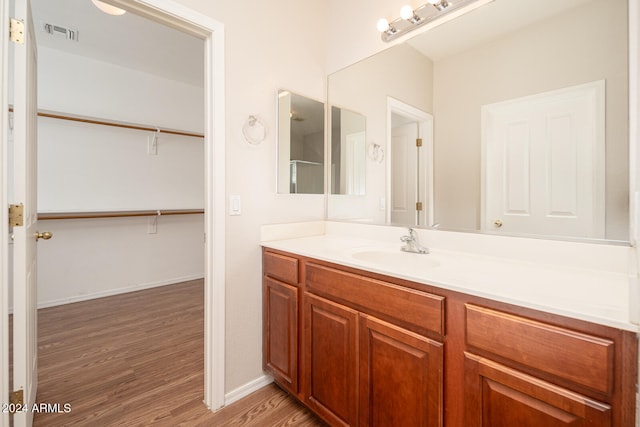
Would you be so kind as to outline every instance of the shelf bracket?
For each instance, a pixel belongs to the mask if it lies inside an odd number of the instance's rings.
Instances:
[[[160,132],[161,132],[159,128],[157,128],[155,133],[151,136],[149,136],[148,141],[148,154],[151,155],[158,155],[158,148],[157,143]]]

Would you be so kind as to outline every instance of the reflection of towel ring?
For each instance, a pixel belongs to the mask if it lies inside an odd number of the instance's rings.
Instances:
[[[377,163],[381,163],[384,159],[384,149],[378,144],[372,142],[372,143],[369,144],[369,158],[373,161]]]
[[[266,129],[264,125],[260,119],[253,115],[250,115],[242,127],[242,131],[245,139],[249,144],[254,145],[258,145],[263,142],[266,137]]]

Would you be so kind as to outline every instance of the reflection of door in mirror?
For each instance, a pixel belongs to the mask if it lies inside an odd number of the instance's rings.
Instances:
[[[286,91],[281,90],[278,94],[278,193],[291,193],[324,194],[324,104],[320,102]]]
[[[432,119],[430,115],[394,99],[388,99],[388,124],[390,131],[388,145],[390,171],[389,175],[389,222],[397,224],[422,225],[431,225],[433,216],[432,163]]]
[[[366,184],[366,117],[358,113],[332,106],[331,111],[331,194],[356,195],[364,195]]]
[[[492,104],[482,107],[482,130],[483,174],[482,197],[483,215],[481,223],[483,231],[516,234],[536,234],[544,232],[548,234],[603,239],[605,235],[605,81],[594,82]]]

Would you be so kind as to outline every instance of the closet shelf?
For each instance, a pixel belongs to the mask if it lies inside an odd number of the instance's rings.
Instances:
[[[161,128],[123,122],[105,120],[79,116],[69,115],[46,111],[39,111],[37,116],[44,117],[93,124],[94,124],[138,130],[164,133],[169,134],[193,137],[204,138],[204,135],[185,131]]]
[[[129,217],[154,216],[188,215],[199,214],[204,214],[204,209],[164,209],[162,210],[143,210],[121,211],[106,211],[66,212],[44,212],[38,213],[38,220],[53,220],[76,219],[108,218]]]
[[[204,138],[204,134],[180,130],[156,127],[153,127],[148,125],[123,122],[112,120],[94,118],[76,115],[65,114],[51,111],[39,110],[37,116],[42,117],[93,124],[116,127],[137,130],[163,133],[191,137]],[[8,111],[12,112],[14,108],[10,107]]]

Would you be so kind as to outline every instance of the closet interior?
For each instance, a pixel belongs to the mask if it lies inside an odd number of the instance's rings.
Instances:
[[[46,307],[203,278],[204,274],[204,111],[203,41],[129,13],[116,17],[106,15],[87,4],[72,4],[92,19],[80,20],[70,14],[66,22],[53,22],[66,28],[76,26],[79,36],[76,43],[54,38],[42,31],[38,32],[38,215],[41,230],[51,231],[54,238],[38,246],[38,308]],[[124,38],[127,25],[132,27],[127,44],[112,46],[86,46],[103,27]],[[67,19],[56,15],[47,1],[33,1],[34,20]],[[174,40],[181,50],[195,53],[193,61],[178,57],[165,40]],[[183,73],[176,73],[175,60],[180,60]]]

